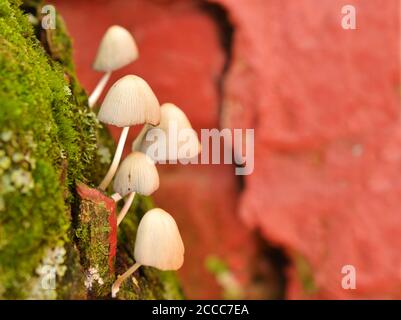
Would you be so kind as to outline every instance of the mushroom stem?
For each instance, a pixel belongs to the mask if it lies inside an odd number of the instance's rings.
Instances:
[[[104,190],[107,188],[114,176],[119,164],[127,137],[129,129],[129,127],[124,127],[121,133],[117,147],[112,163],[105,177],[99,186],[99,189]]]
[[[144,138],[147,132],[151,126],[149,124],[145,124],[142,129],[137,136],[134,141],[132,145],[132,151],[139,151],[142,141]]]
[[[92,93],[90,95],[88,99],[88,103],[90,108],[92,108],[96,103],[99,98],[109,79],[111,75],[111,72],[106,72],[96,86]]]
[[[121,223],[128,211],[131,206],[134,199],[136,193],[135,192],[131,192],[128,197],[124,205],[117,218],[117,226]]]
[[[141,265],[137,261],[133,266],[129,268],[126,272],[121,275],[118,276],[116,281],[113,283],[112,288],[112,297],[115,298],[118,292],[123,281],[135,272]]]
[[[122,196],[118,193],[114,193],[111,197],[116,203],[122,199]]]

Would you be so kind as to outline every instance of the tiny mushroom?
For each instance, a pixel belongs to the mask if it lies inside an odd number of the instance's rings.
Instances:
[[[134,39],[129,31],[120,26],[114,25],[109,28],[104,35],[99,46],[93,67],[96,71],[100,71],[105,73],[88,99],[89,107],[93,107],[100,96],[110,77],[112,72],[125,66],[136,60],[139,55],[137,46]]]
[[[112,297],[116,297],[122,283],[126,279],[136,271],[141,265],[154,267],[162,271],[171,270],[178,270],[182,265],[184,261],[184,245],[182,240],[176,223],[173,217],[165,211],[159,208],[155,208],[147,212],[143,217],[138,226],[134,252],[134,256],[136,263],[123,274],[119,276],[112,286]]]
[[[99,186],[100,189],[105,190],[111,181],[118,167],[130,126],[138,124],[148,123],[156,126],[160,120],[160,105],[154,93],[145,80],[137,76],[131,75],[127,75],[117,81],[109,90],[102,104],[98,114],[98,119],[102,122],[110,125],[114,125],[123,128],[112,163],[105,177]]]
[[[140,152],[133,152],[123,160],[116,174],[113,185],[114,191],[116,192],[113,196],[117,201],[120,200],[114,196],[118,194],[122,197],[129,196],[118,216],[117,221],[117,225],[119,225],[128,211],[132,203],[136,193],[143,195],[150,195],[159,188],[159,176],[154,162],[146,155]]]
[[[201,146],[197,134],[193,129],[190,122],[183,111],[178,107],[171,103],[164,103],[160,108],[160,124],[154,127],[149,125],[145,125],[142,130],[132,144],[132,150],[135,151],[137,150],[145,153],[155,161],[163,162],[167,160],[174,161],[181,159],[191,159],[199,154],[201,150]],[[157,137],[157,131],[162,132],[165,138]],[[157,139],[149,141],[148,138],[152,136],[154,132]]]

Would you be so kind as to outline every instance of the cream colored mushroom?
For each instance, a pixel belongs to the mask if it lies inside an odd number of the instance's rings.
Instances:
[[[117,225],[119,225],[127,213],[134,199],[136,193],[143,195],[150,195],[159,188],[159,176],[154,162],[146,155],[140,152],[133,152],[123,160],[116,174],[113,185],[114,192],[122,197],[129,195],[124,205],[117,218]],[[116,196],[116,202],[118,201]]]
[[[107,29],[107,30],[103,37],[99,46],[93,67],[94,69],[105,73],[89,97],[88,102],[90,107],[94,106],[100,96],[110,77],[112,72],[125,66],[136,60],[139,55],[136,43],[130,32],[121,26],[114,25]]]
[[[160,109],[160,124],[154,127],[149,125],[145,125],[142,130],[133,143],[132,150],[138,150],[148,155],[155,161],[159,161],[160,162],[168,160],[190,159],[198,155],[202,149],[196,132],[193,130],[190,122],[183,111],[178,107],[171,103],[164,103]],[[151,137],[153,133],[160,138],[155,141],[151,141],[146,137]],[[165,139],[161,139],[161,135],[157,135],[158,131],[164,133]],[[185,133],[185,139],[180,139],[183,133]],[[159,153],[153,152],[155,149]]]
[[[147,212],[143,217],[138,226],[134,252],[134,256],[136,263],[123,274],[118,277],[112,287],[112,297],[115,297],[118,292],[123,281],[133,274],[141,265],[154,267],[160,270],[178,270],[183,265],[184,259],[184,245],[182,240],[176,223],[173,217],[165,211],[159,208],[155,208]]]
[[[119,80],[111,87],[102,104],[98,114],[98,118],[101,122],[123,128],[112,163],[105,177],[98,188],[105,190],[111,181],[118,167],[130,126],[138,124],[147,123],[154,125],[158,124],[160,120],[160,105],[154,93],[145,80],[137,76],[131,75],[127,75]]]

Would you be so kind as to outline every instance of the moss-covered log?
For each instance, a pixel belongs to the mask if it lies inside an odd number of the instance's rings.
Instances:
[[[0,298],[39,298],[56,299],[87,298],[89,292],[85,286],[87,267],[86,263],[92,254],[79,245],[80,226],[78,217],[84,206],[75,189],[77,181],[82,181],[90,186],[95,186],[107,169],[113,144],[87,105],[87,97],[76,77],[72,60],[72,46],[61,18],[57,15],[57,28],[53,30],[43,30],[40,25],[41,13],[41,1],[25,1],[0,0]],[[163,274],[148,267],[136,274],[138,285],[126,284],[120,298],[136,299],[161,298],[178,298],[182,296],[174,274]],[[132,262],[132,249],[138,217],[143,211],[144,204],[138,200],[120,230],[116,270],[121,271]],[[92,241],[91,247],[96,247],[97,243]],[[103,223],[109,223],[105,215]],[[98,268],[109,268],[103,265]]]

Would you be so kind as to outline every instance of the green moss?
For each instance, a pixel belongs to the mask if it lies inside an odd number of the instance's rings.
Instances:
[[[212,255],[210,256],[208,256],[205,262],[206,268],[208,271],[215,275],[218,275],[224,273],[229,272],[229,269],[226,263],[220,258],[216,256]]]
[[[63,277],[61,278],[57,287],[57,299],[85,299],[87,295],[86,289],[83,284],[85,280],[79,258],[79,253],[77,249],[73,243],[69,242],[66,246],[66,251],[65,264],[67,267],[66,271]]]
[[[65,144],[77,137],[62,112],[58,114],[57,109],[67,110],[71,103],[66,91],[67,86],[61,68],[52,65],[36,39],[27,18],[17,8],[18,3],[0,0],[0,7],[3,14],[0,19],[0,128],[3,139],[0,145],[0,152],[10,159],[18,153],[22,156],[1,171],[0,194],[5,206],[0,214],[1,233],[0,264],[0,280],[3,297],[24,298],[29,294],[25,289],[30,278],[41,261],[46,248],[53,247],[66,239],[69,226],[68,206],[65,202],[66,182],[61,179],[65,172],[65,163],[68,159],[67,152],[77,152],[73,146]],[[63,127],[59,127],[57,123],[62,123]]]
[[[168,271],[164,272],[158,272],[158,275],[160,283],[162,283],[162,293],[163,299],[172,300],[182,299],[184,298],[184,294],[183,292],[177,276],[176,272]]]
[[[0,198],[2,203],[0,214],[0,279],[2,296],[13,298],[24,298],[30,295],[25,288],[40,263],[46,249],[53,247],[61,240],[69,241],[71,191],[77,178],[85,182],[93,171],[93,163],[97,163],[97,139],[96,132],[99,126],[95,116],[86,106],[86,95],[76,79],[71,58],[71,45],[62,23],[58,23],[58,28],[48,39],[66,49],[56,62],[44,50],[27,18],[18,8],[20,2],[0,0],[0,134],[5,137],[0,142],[0,160],[4,164],[0,170]]]
[[[244,294],[243,289],[239,283],[230,270],[229,267],[225,261],[219,257],[215,255],[211,255],[206,258],[205,263],[206,268],[211,274],[215,276],[217,282],[222,289],[222,295],[224,299],[244,299]]]
[[[300,280],[301,281],[304,293],[308,295],[312,295],[316,293],[318,290],[313,277],[313,272],[307,260],[303,257],[299,255],[296,255],[294,260],[297,273]]]

